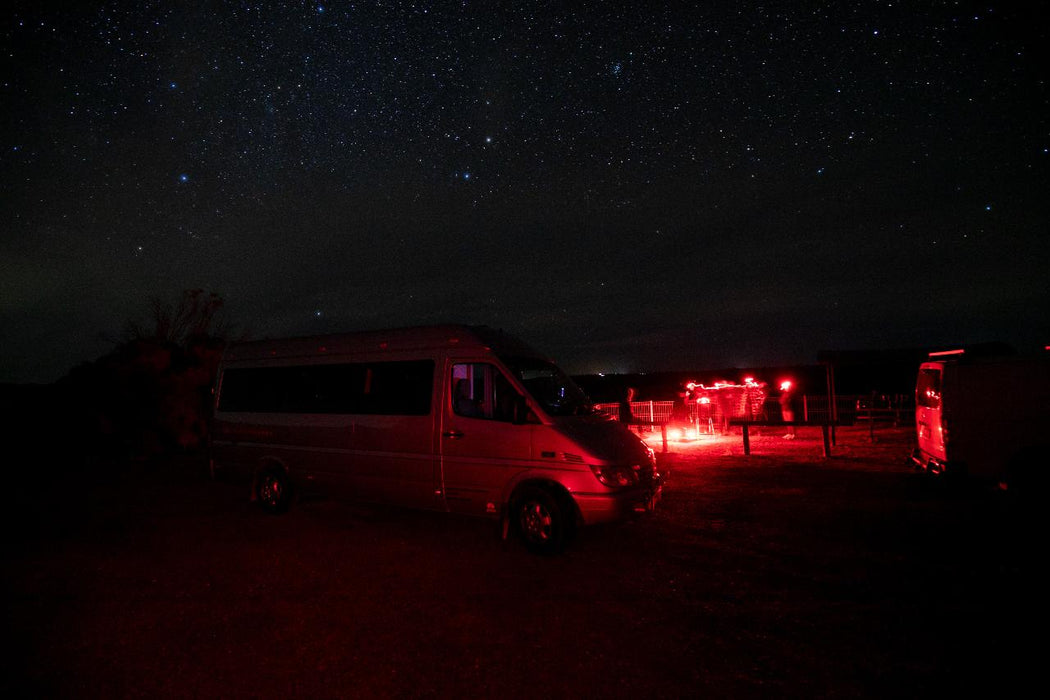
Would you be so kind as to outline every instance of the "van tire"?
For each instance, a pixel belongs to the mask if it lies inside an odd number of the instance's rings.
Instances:
[[[573,529],[572,512],[550,490],[536,486],[527,486],[520,489],[513,499],[511,507],[511,523],[527,548],[535,553],[549,555],[560,553],[570,537]]]
[[[270,466],[259,471],[255,480],[255,499],[264,511],[271,514],[278,514],[286,512],[290,507],[292,499],[292,485],[285,470],[278,467]]]

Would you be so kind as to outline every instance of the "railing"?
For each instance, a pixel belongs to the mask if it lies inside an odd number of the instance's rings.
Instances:
[[[887,397],[881,397],[878,403],[869,395],[841,395],[835,397],[835,413],[833,417],[839,425],[852,425],[860,421],[881,421],[891,422],[895,425],[904,425],[914,419],[914,406],[910,396],[904,395],[895,395]],[[804,419],[814,423],[823,422],[828,419],[828,397],[824,395],[804,395],[802,399],[802,414]]]
[[[604,403],[596,404],[595,408],[621,421],[636,424],[658,425],[668,423],[671,418],[675,401],[642,401],[630,403],[632,417],[632,421],[624,421],[620,413],[621,403]]]
[[[675,401],[643,401],[630,403],[631,415],[627,421],[620,415],[621,403],[603,403],[594,405],[596,409],[632,426],[647,427],[659,427],[661,432],[663,453],[668,451],[667,427],[672,417]]]
[[[714,403],[683,405],[678,420],[686,420],[700,432],[714,434],[717,430],[725,434],[730,427],[741,426],[746,454],[750,454],[749,428],[763,426],[807,426],[821,428],[825,446],[825,456],[829,456],[832,446],[836,444],[835,430],[837,426],[867,424],[871,435],[871,441],[875,441],[875,425],[879,422],[900,426],[914,419],[914,409],[908,396],[878,397],[882,403],[877,403],[871,395],[841,395],[835,397],[835,411],[829,416],[827,395],[802,395],[801,406],[795,405],[795,413],[801,420],[787,422],[780,420],[782,413],[777,397],[768,397],[754,408],[751,418],[724,415],[723,408]],[[599,403],[594,407],[641,432],[645,428],[660,428],[663,441],[663,452],[668,451],[667,430],[675,412],[676,401],[631,401],[631,417],[626,421],[620,414],[622,403]]]
[[[749,428],[753,426],[788,426],[793,428],[797,426],[813,426],[820,427],[822,432],[824,454],[826,458],[831,456],[831,446],[832,442],[830,430],[832,426],[828,422],[818,423],[803,421],[754,421],[743,419],[734,419],[728,422],[732,426],[741,426],[744,454],[751,455]]]

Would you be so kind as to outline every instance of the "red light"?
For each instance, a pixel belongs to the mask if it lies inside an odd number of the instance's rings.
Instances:
[[[929,357],[935,357],[948,356],[959,355],[964,354],[965,350],[963,349],[955,349],[951,350],[933,352],[929,353]]]
[[[781,391],[785,392],[790,390],[792,386],[792,382],[789,380],[785,380],[780,383],[779,387]]]

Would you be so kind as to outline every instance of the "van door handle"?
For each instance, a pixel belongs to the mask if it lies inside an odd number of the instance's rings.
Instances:
[[[443,437],[454,440],[464,438],[464,433],[460,431],[456,430],[450,430],[442,433]]]

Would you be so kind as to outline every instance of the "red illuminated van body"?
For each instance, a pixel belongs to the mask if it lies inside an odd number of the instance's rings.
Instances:
[[[920,365],[916,388],[916,414],[917,446],[911,458],[917,467],[936,473],[954,473],[992,479],[1003,488],[1044,483],[1050,431],[1050,356],[968,357],[964,351],[941,353]]]
[[[272,513],[287,509],[296,488],[317,487],[358,500],[500,518],[519,533],[530,547],[543,551],[559,550],[576,526],[612,521],[654,508],[663,487],[652,450],[621,424],[594,410],[584,393],[550,361],[517,339],[484,327],[440,326],[243,343],[228,348],[218,375],[212,441],[213,469],[251,477],[253,498]]]

